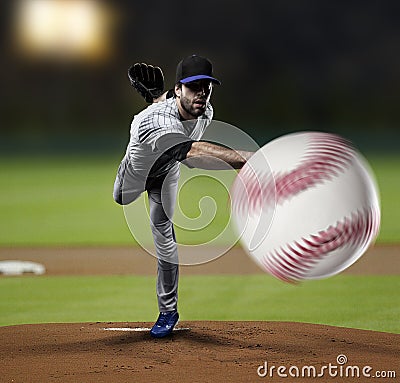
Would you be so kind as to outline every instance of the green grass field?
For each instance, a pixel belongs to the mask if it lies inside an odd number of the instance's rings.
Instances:
[[[400,286],[400,278],[396,276],[355,276],[343,275],[320,281],[310,281],[297,286],[288,285],[265,275],[253,275],[251,276],[182,276],[180,286],[180,312],[182,320],[255,320],[292,321],[316,323],[400,333],[400,297],[398,293]],[[69,276],[67,277],[40,277],[0,278],[0,325],[7,325],[29,323],[64,322],[152,321],[158,316],[154,291],[155,277],[135,276],[81,277]]]
[[[104,158],[63,157],[21,158],[0,158],[0,228],[0,246],[105,245],[132,245],[134,240],[125,221],[122,208],[112,201],[112,189],[119,158],[109,156]],[[400,193],[400,178],[397,173],[400,166],[400,156],[367,156],[375,172],[380,189],[382,208],[382,224],[378,243],[395,243],[400,241],[400,205],[397,200]],[[218,215],[208,229],[202,233],[196,232],[192,239],[202,242],[212,236],[209,230],[217,232],[226,224],[227,210],[227,194],[224,188],[215,185],[214,181],[194,182],[188,184],[182,195],[182,208],[189,217],[194,217],[200,212],[196,198],[211,192],[222,212]],[[143,222],[143,217],[138,215],[135,230],[148,227]],[[192,238],[190,233],[177,229],[177,236],[186,237],[189,243]],[[231,172],[224,175],[228,185],[232,180],[235,173]],[[232,241],[229,236],[222,240]]]
[[[0,158],[0,246],[88,246],[133,245],[134,241],[127,226],[122,209],[112,201],[112,188],[119,158],[110,156],[103,158],[64,157],[20,158]],[[180,312],[183,320],[265,320],[309,322],[400,333],[400,301],[398,293],[400,286],[400,276],[358,276],[342,275],[322,281],[308,282],[299,286],[286,285],[266,275],[247,276],[182,276],[180,286]],[[153,321],[157,314],[155,294],[155,278],[134,276],[82,277],[45,277],[0,277],[0,325],[52,322],[117,321]],[[382,205],[382,224],[378,243],[400,243],[400,205],[397,200],[400,193],[400,179],[398,175],[400,156],[367,156],[375,173],[380,189]],[[194,217],[201,211],[192,202],[210,186],[205,183],[188,186],[182,204],[189,217]],[[227,195],[223,188],[213,187],[213,195],[225,213]],[[226,220],[223,213],[212,222],[216,231]],[[141,215],[137,220],[138,230],[145,226]],[[227,183],[234,176],[227,174]]]
[[[112,194],[114,179],[120,158],[85,158],[79,157],[57,158],[12,158],[0,159],[0,173],[4,175],[0,180],[0,246],[107,245],[132,245],[136,243],[125,221],[123,209],[113,201]],[[192,204],[193,199],[197,201],[206,194],[211,194],[221,208],[220,212],[204,232],[196,233],[177,228],[177,236],[184,237],[189,244],[193,240],[205,241],[221,230],[226,224],[229,211],[227,202],[228,196],[226,190],[213,180],[203,177],[201,182],[195,180],[186,184],[182,189],[183,198],[181,204],[184,213],[191,219],[200,214],[198,203]],[[135,232],[147,234],[148,226],[143,213],[136,215],[134,224]],[[235,172],[220,172],[228,184],[232,182]],[[129,207],[135,209],[144,205],[144,196]]]

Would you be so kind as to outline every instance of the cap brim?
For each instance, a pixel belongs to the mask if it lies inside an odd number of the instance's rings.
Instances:
[[[214,83],[219,85],[222,83],[218,80],[210,76],[204,75],[197,75],[193,76],[190,76],[179,81],[184,84],[199,80],[203,79],[207,79],[212,81]]]

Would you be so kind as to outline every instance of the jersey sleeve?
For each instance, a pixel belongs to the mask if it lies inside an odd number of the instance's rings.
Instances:
[[[177,135],[182,136],[186,136],[184,128],[180,120],[178,119],[170,108],[163,108],[165,109],[156,110],[145,118],[140,125],[138,133],[140,142],[150,145],[153,151],[156,151],[158,149],[156,144],[160,137],[171,134],[172,136]]]

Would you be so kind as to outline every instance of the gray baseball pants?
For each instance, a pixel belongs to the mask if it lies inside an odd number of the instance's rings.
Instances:
[[[177,310],[178,286],[179,272],[178,255],[172,219],[174,211],[178,187],[179,173],[179,163],[166,176],[150,178],[146,180],[140,179],[136,176],[130,164],[128,157],[125,156],[120,165],[117,174],[114,186],[114,200],[121,205],[125,205],[134,201],[140,196],[143,191],[147,191],[149,203],[150,221],[151,228],[158,261],[157,280],[156,288],[158,301],[159,311],[162,312]]]

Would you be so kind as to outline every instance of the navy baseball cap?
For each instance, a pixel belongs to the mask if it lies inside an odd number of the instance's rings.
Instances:
[[[212,66],[211,62],[207,59],[196,55],[192,55],[178,62],[176,73],[176,83],[181,83],[185,84],[194,81],[204,79],[210,80],[214,83],[220,85],[221,83],[219,80],[213,77]]]

